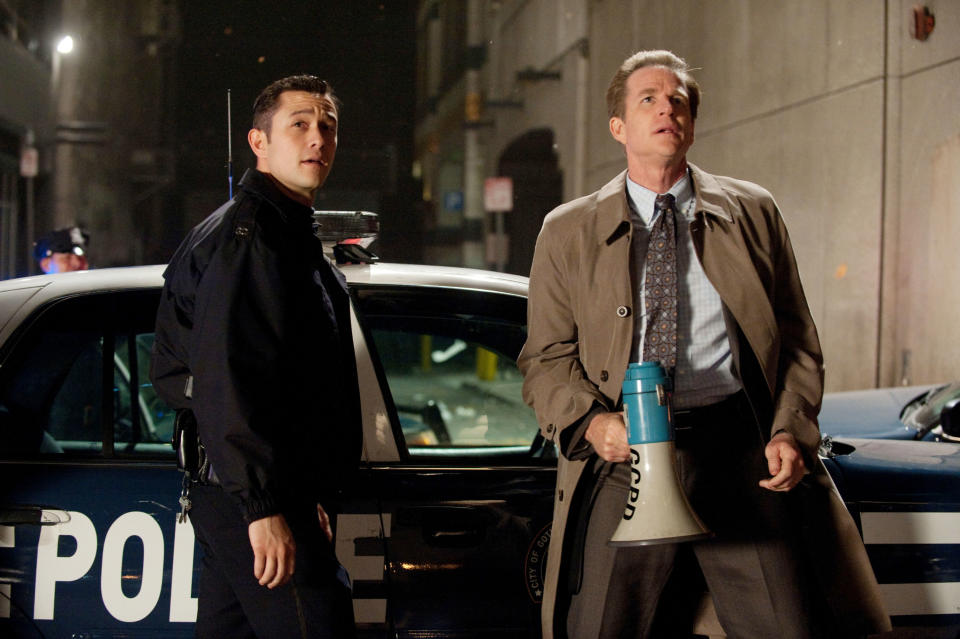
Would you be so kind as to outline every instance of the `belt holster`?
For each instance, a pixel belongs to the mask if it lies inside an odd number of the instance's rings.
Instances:
[[[178,409],[175,417],[172,444],[177,456],[177,467],[187,475],[192,481],[202,481],[209,472],[209,461],[204,447],[199,438],[196,418],[191,409]]]

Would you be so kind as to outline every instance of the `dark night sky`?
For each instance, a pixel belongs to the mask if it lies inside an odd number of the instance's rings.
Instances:
[[[181,3],[182,34],[176,65],[178,182],[183,205],[207,206],[202,193],[221,188],[225,200],[227,144],[226,91],[232,91],[234,175],[237,181],[245,168],[253,166],[255,160],[246,143],[254,99],[261,89],[277,78],[299,73],[312,73],[330,81],[342,102],[339,145],[335,164],[317,206],[324,208],[355,208],[374,194],[379,201],[384,243],[405,243],[397,233],[401,225],[410,225],[402,216],[415,208],[410,168],[413,141],[415,30],[415,2],[411,0],[342,0],[333,2],[226,0]],[[184,210],[182,222],[190,226],[213,210]],[[395,180],[384,163],[384,149],[392,146]]]

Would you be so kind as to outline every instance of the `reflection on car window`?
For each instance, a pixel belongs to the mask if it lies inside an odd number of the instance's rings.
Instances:
[[[35,320],[26,322],[13,350],[4,354],[3,374],[0,378],[0,436],[15,443],[7,452],[17,457],[37,455],[111,457],[173,456],[169,443],[173,416],[153,391],[148,374],[156,296],[155,291],[81,296],[58,301],[42,309]]]
[[[905,425],[918,431],[922,435],[932,430],[940,425],[941,412],[946,404],[953,399],[960,396],[960,381],[934,388],[907,403],[901,411],[900,419]]]
[[[380,289],[375,293],[364,288],[359,291],[360,304],[394,403],[405,442],[411,455],[479,453],[527,453],[538,431],[535,415],[521,399],[522,377],[514,363],[525,338],[523,300],[509,296],[475,291],[397,287],[393,290]]]
[[[63,359],[55,367],[64,369],[63,381],[59,386],[52,380],[51,390],[56,391],[49,408],[49,416],[45,429],[52,441],[48,439],[47,446],[55,445],[55,450],[45,452],[64,452],[64,446],[68,451],[81,449],[100,451],[102,447],[101,425],[102,421],[102,335],[87,334],[74,341],[79,351],[74,355],[71,350],[59,349],[49,354],[53,358],[58,352]],[[39,403],[35,408],[42,424],[42,414],[46,407]],[[41,342],[50,339],[50,335],[40,336]],[[59,337],[70,339],[70,334],[63,334]],[[29,374],[28,368],[23,374]]]
[[[478,342],[422,332],[374,330],[372,334],[387,378],[408,448],[427,446],[520,446],[529,448],[536,430],[536,422],[520,397],[522,379],[511,357],[488,350]]]
[[[127,444],[133,450],[137,444],[152,442],[168,443],[172,436],[175,413],[157,396],[149,377],[150,357],[155,335],[151,332],[134,335],[135,351],[131,352],[129,336],[116,337],[116,347],[114,353],[114,395],[115,419],[118,425],[115,435],[115,442]],[[137,398],[137,410],[132,410],[131,396]],[[131,358],[135,359],[136,367],[131,367]]]

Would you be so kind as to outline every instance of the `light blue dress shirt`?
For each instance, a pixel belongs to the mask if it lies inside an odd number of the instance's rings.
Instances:
[[[694,219],[695,193],[689,171],[667,191],[675,197],[677,209],[678,329],[677,365],[675,370],[673,404],[676,410],[708,405],[720,401],[741,389],[742,385],[735,373],[721,299],[706,275],[696,255],[689,226]],[[628,200],[631,210],[633,260],[631,265],[633,281],[636,287],[634,307],[642,309],[636,316],[631,361],[641,361],[643,338],[648,317],[643,296],[644,266],[650,232],[658,214],[654,202],[658,194],[635,183],[627,177]]]

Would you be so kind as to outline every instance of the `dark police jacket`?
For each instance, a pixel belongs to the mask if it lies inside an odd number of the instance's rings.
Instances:
[[[238,499],[248,522],[312,501],[328,507],[359,461],[362,435],[355,361],[351,336],[348,293],[345,280],[323,255],[321,242],[312,234],[312,209],[285,196],[263,173],[249,169],[239,183],[239,193],[192,230],[175,253],[164,274],[165,282],[158,311],[151,377],[159,395],[174,408],[191,408],[197,418],[199,435],[220,485]],[[192,375],[190,398],[185,390]]]

